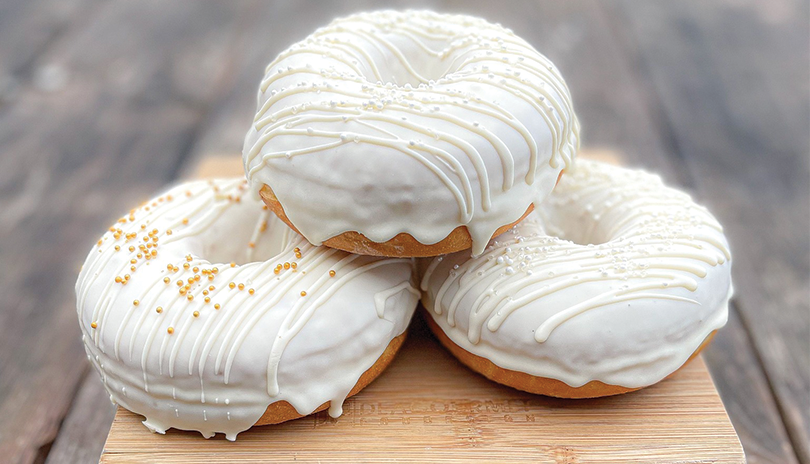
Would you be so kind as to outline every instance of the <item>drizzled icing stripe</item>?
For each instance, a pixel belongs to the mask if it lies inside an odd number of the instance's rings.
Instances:
[[[570,165],[579,145],[579,126],[567,87],[556,66],[509,30],[477,18],[420,11],[379,11],[338,19],[282,53],[268,66],[259,88],[258,108],[243,149],[243,162],[253,190],[269,184],[289,218],[310,242],[318,244],[345,231],[356,231],[379,243],[405,231],[426,245],[440,241],[459,225],[466,225],[474,241],[473,252],[479,255],[496,229],[519,218],[532,203],[539,204],[553,187],[560,171]],[[373,211],[357,206],[366,204],[371,191],[379,204]]]
[[[423,302],[437,323],[456,344],[505,368],[557,379],[576,387],[593,380],[628,387],[649,386],[680,367],[710,333],[725,324],[731,291],[730,252],[720,224],[705,208],[694,203],[687,194],[664,186],[658,177],[644,172],[580,160],[544,203],[524,221],[492,241],[481,256],[471,259],[463,252],[430,260],[422,265]]]
[[[247,182],[235,179],[185,183],[129,212],[106,232],[90,252],[76,283],[77,309],[87,353],[114,401],[146,417],[145,426],[161,433],[171,427],[199,431],[206,437],[222,431],[230,440],[256,422],[272,402],[287,401],[302,415],[331,400],[333,415],[340,415],[342,402],[362,374],[376,361],[391,340],[405,331],[419,295],[412,281],[413,260],[372,258],[314,246],[290,229],[247,193]]]

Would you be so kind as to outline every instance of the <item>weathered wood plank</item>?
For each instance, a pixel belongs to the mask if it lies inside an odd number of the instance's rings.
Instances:
[[[116,408],[106,399],[108,395],[95,372],[91,372],[89,366],[77,396],[72,403],[70,411],[61,425],[59,433],[47,455],[46,464],[69,463],[89,463],[97,461],[103,447],[103,440],[99,440],[99,436],[106,436],[114,417]]]
[[[807,236],[810,211],[810,171],[808,167],[808,100],[810,96],[810,51],[807,40],[809,27],[807,2],[785,0],[770,2],[680,2],[664,12],[647,4],[625,3],[625,15],[641,58],[640,69],[654,87],[659,99],[651,101],[651,113],[659,115],[694,183],[695,191],[711,206],[725,226],[736,254],[735,264],[736,300],[743,325],[748,329],[798,457],[803,462],[810,462],[810,351],[806,343],[810,336],[810,312],[808,308],[808,277],[810,273],[810,243]]]
[[[107,4],[90,22],[68,30],[37,59],[34,66],[53,65],[65,69],[69,77],[62,87],[45,91],[32,87],[24,88],[18,98],[0,114],[0,227],[5,241],[0,251],[0,268],[9,270],[0,284],[4,300],[0,320],[0,457],[9,462],[29,462],[44,457],[70,404],[87,365],[76,323],[72,288],[77,270],[93,240],[117,215],[171,179],[197,133],[198,128],[229,76],[234,36],[249,14],[244,4],[206,3],[166,3],[154,1]]]
[[[43,87],[60,84],[63,77],[61,69],[49,67],[34,69],[37,57],[68,30],[74,28],[88,20],[102,5],[96,0],[8,0],[0,3],[0,108],[14,100],[24,86],[31,84]]]

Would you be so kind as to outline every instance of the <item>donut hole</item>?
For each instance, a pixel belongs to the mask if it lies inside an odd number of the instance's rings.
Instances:
[[[203,250],[201,254],[211,263],[229,263],[233,262],[240,265],[267,260],[282,253],[296,234],[285,224],[273,214],[269,212],[263,212],[250,202],[244,202],[244,204],[229,208],[223,213],[221,218],[205,231],[200,237]],[[257,228],[261,228],[261,223],[266,220],[266,225],[263,232],[256,233]],[[244,227],[245,224],[255,224],[255,227]],[[221,237],[229,237],[223,241]]]
[[[563,211],[545,206],[540,206],[535,217],[544,234],[574,243],[581,246],[598,245],[608,243],[614,239],[600,222],[587,215],[584,211],[579,214],[567,214]]]
[[[464,60],[454,60],[456,55],[466,53],[465,47],[459,47],[458,41],[463,38],[461,24],[453,23],[447,24],[447,17],[430,12],[420,12],[407,15],[384,11],[376,13],[365,13],[360,16],[347,18],[345,24],[328,35],[337,49],[352,51],[356,67],[355,72],[360,71],[365,79],[371,83],[391,84],[397,86],[416,86],[440,79],[452,72],[462,64]],[[437,31],[437,33],[415,34],[414,31]],[[408,25],[405,29],[407,33],[403,33],[403,24],[406,20]],[[362,54],[357,52],[358,45],[364,49]]]

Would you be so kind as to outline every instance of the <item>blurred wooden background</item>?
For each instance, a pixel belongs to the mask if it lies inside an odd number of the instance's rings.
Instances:
[[[181,175],[205,155],[238,152],[255,107],[255,93],[263,68],[276,54],[335,16],[383,5],[372,1],[191,2],[68,0],[5,0],[0,3],[0,270],[0,461],[66,463],[97,461],[114,412],[95,373],[91,372],[79,339],[73,288],[78,268],[92,244],[119,214]],[[560,66],[571,88],[587,147],[619,149],[628,164],[660,171],[669,183],[687,188],[720,218],[732,243],[736,289],[729,322],[704,355],[751,463],[810,463],[810,291],[810,217],[810,39],[808,2],[799,0],[635,1],[458,1],[384,2],[393,7],[421,6],[479,15],[512,28]]]

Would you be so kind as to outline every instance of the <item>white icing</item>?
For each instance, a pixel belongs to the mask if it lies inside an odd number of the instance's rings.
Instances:
[[[729,248],[720,224],[705,208],[694,203],[686,193],[664,186],[659,177],[645,172],[580,160],[544,203],[524,221],[492,241],[482,256],[471,259],[465,251],[421,262],[423,303],[435,321],[453,342],[469,352],[486,358],[503,368],[560,380],[576,388],[592,380],[632,388],[652,385],[681,367],[710,333],[726,324],[731,285]]]
[[[206,438],[222,431],[229,440],[253,425],[273,401],[288,401],[302,416],[310,413],[323,403],[331,401],[330,415],[339,415],[343,401],[364,371],[374,364],[392,339],[406,330],[418,298],[412,280],[413,260],[372,258],[314,246],[288,228],[247,193],[246,180],[197,181],[181,185],[131,211],[106,233],[90,252],[76,284],[77,309],[88,358],[99,372],[112,401],[146,417],[145,426],[162,433],[170,427],[200,431]],[[183,295],[176,282],[182,278],[184,285],[196,275],[200,276]],[[127,276],[126,284],[116,283],[114,278]],[[232,260],[250,263],[231,265]]]
[[[478,18],[421,11],[379,11],[338,19],[281,53],[267,68],[258,93],[258,110],[244,143],[243,160],[251,187],[257,191],[265,184],[272,188],[291,222],[314,245],[347,231],[358,231],[374,242],[384,242],[404,231],[426,245],[439,242],[458,226],[465,225],[473,238],[473,253],[480,253],[498,228],[518,220],[531,204],[539,204],[551,191],[561,170],[568,166],[577,151],[579,126],[567,87],[556,66],[509,30]]]

